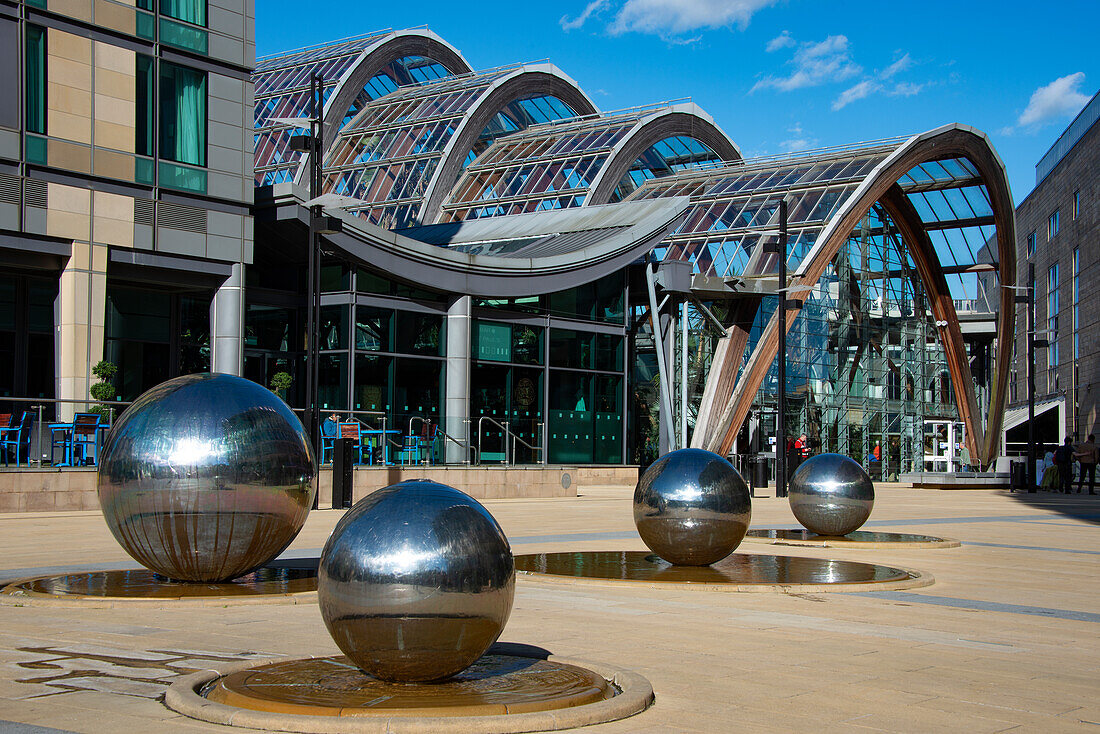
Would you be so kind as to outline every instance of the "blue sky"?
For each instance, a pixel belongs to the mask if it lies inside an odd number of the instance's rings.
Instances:
[[[1007,166],[1014,198],[1019,202],[1033,189],[1035,164],[1100,85],[1095,35],[1100,23],[1100,5],[1095,0],[1039,3],[1017,1],[827,2],[804,0],[566,0],[559,2],[454,2],[366,3],[314,0],[306,4],[284,0],[258,0],[257,5],[257,53],[264,55],[386,28],[427,26],[457,47],[475,69],[547,58],[573,77],[604,111],[688,97],[708,112],[748,156],[851,143],[922,131],[950,122],[967,123],[988,133]]]

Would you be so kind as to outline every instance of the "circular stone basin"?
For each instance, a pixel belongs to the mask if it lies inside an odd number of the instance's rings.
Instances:
[[[230,581],[214,583],[174,581],[147,569],[117,570],[38,577],[15,582],[5,587],[0,594],[12,601],[108,601],[112,602],[210,600],[228,603],[271,597],[286,601],[287,597],[315,592],[317,588],[317,574],[315,569],[265,567]]]
[[[658,586],[671,585],[733,591],[847,591],[862,590],[867,586],[892,589],[925,586],[933,582],[931,575],[917,571],[860,562],[803,557],[735,553],[709,567],[675,566],[648,552],[628,551],[607,552],[566,552],[522,555],[516,556],[516,572],[544,577],[545,580],[566,578],[578,582],[647,583]]]
[[[575,663],[505,652],[498,645],[467,669],[445,681],[422,683],[388,683],[363,673],[343,655],[305,659],[242,662],[217,671],[201,671],[180,679],[170,687],[164,702],[175,711],[206,721],[275,730],[332,732],[339,731],[533,731],[575,727],[619,719],[644,710],[653,700],[652,688],[643,677],[624,671],[593,670]]]
[[[944,548],[959,547],[962,543],[954,539],[915,534],[865,531],[858,530],[843,536],[832,536],[820,535],[805,529],[754,529],[747,532],[746,539],[750,540],[767,541],[777,545],[859,548]]]

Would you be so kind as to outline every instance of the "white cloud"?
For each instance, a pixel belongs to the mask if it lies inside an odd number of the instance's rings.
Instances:
[[[583,26],[591,16],[594,13],[604,8],[609,4],[610,0],[592,0],[580,15],[571,20],[564,14],[560,20],[561,27],[566,31],[572,30]]]
[[[610,7],[616,7],[614,15],[606,30],[612,35],[619,35],[629,32],[636,32],[657,35],[666,40],[701,29],[711,29],[735,25],[744,28],[758,10],[777,4],[778,0],[617,0],[592,0],[581,14],[573,19],[563,16],[560,22],[564,30],[571,30],[583,26],[593,15]]]
[[[841,93],[837,99],[832,104],[832,110],[837,111],[853,102],[867,97],[881,89],[882,85],[878,82],[872,79],[865,79]]]
[[[811,149],[817,144],[818,140],[807,135],[799,122],[791,127],[788,130],[792,137],[779,143],[780,148],[786,152],[797,152]]]
[[[926,85],[925,83],[899,82],[893,88],[887,91],[887,94],[891,96],[901,96],[905,97],[917,95]]]
[[[756,83],[749,92],[769,87],[782,91],[786,91],[838,82],[859,74],[863,69],[853,61],[849,53],[847,36],[834,35],[816,43],[800,43],[789,63],[794,66],[794,70],[789,76],[783,77],[768,76]]]
[[[1037,126],[1050,121],[1077,114],[1091,98],[1079,91],[1079,86],[1085,81],[1085,75],[1082,71],[1056,79],[1047,85],[1038,88],[1032,95],[1027,107],[1017,120],[1019,126]]]
[[[904,71],[912,66],[912,62],[910,54],[906,53],[900,58],[885,69],[879,76],[883,79],[889,79],[898,73]]]
[[[794,46],[797,44],[788,31],[784,30],[780,35],[768,42],[766,46],[766,52],[771,53],[780,49]]]

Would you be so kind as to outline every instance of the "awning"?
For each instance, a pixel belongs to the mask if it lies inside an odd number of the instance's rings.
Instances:
[[[1002,430],[1006,432],[1018,426],[1026,423],[1028,419],[1028,406],[1025,405],[1007,409]],[[1060,407],[1064,408],[1065,402],[1065,397],[1059,397],[1036,402],[1034,406],[1034,414],[1037,417],[1046,412]]]

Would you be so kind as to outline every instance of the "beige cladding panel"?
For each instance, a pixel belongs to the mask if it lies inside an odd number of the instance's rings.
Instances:
[[[96,191],[93,195],[92,241],[96,244],[133,247],[134,215],[134,198],[126,196]],[[101,269],[93,260],[92,267],[96,270],[105,270],[105,261]]]
[[[95,146],[134,153],[136,102],[136,55],[133,51],[101,42],[95,42]]]
[[[50,136],[87,144],[92,143],[92,40],[51,28],[47,35],[47,130]]]
[[[90,239],[91,199],[91,191],[84,189],[48,182],[47,195],[48,206],[47,217],[47,235],[86,242]],[[76,258],[75,246],[72,258]]]

